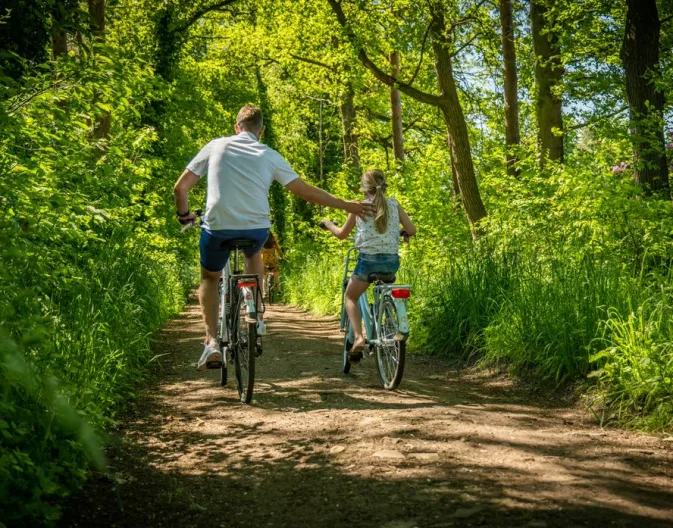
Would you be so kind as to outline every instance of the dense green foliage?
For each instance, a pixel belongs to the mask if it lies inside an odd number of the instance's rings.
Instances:
[[[670,198],[634,181],[639,135],[630,134],[624,70],[619,51],[626,28],[625,2],[545,0],[548,39],[557,38],[564,77],[556,89],[563,102],[564,161],[541,164],[536,127],[537,91],[528,2],[513,2],[521,143],[509,149],[517,155],[518,178],[507,174],[498,11],[491,2],[441,0],[419,4],[406,0],[383,3],[342,0],[347,25],[340,25],[328,0],[167,0],[159,4],[145,0],[108,1],[103,36],[88,19],[91,2],[43,0],[0,5],[0,27],[12,25],[0,38],[0,352],[0,522],[48,522],[58,518],[57,500],[81,485],[91,465],[104,466],[99,439],[147,373],[152,333],[180,308],[197,270],[195,232],[179,237],[171,195],[172,184],[190,158],[210,139],[230,133],[239,106],[254,101],[266,111],[266,141],[281,152],[303,178],[344,198],[358,198],[360,171],[374,166],[386,170],[391,190],[416,222],[419,236],[403,249],[400,280],[413,285],[411,350],[467,358],[481,365],[501,367],[550,388],[579,380],[598,419],[660,430],[673,424],[673,278],[669,272],[673,249],[673,214]],[[287,300],[327,314],[339,310],[346,243],[336,241],[315,227],[323,216],[343,221],[343,214],[311,206],[274,187],[271,201],[274,226],[286,253],[282,279]],[[454,164],[467,155],[447,149],[447,132],[460,131],[435,107],[409,95],[409,86],[435,97],[439,88],[432,43],[445,36],[469,142],[469,156],[487,215],[477,226],[468,224]],[[673,13],[668,2],[658,2],[661,25],[659,63],[648,75],[664,102],[663,112],[649,115],[647,125],[670,135],[673,86]],[[361,65],[361,49],[386,73],[391,51],[400,53],[405,163],[392,156],[390,90]],[[358,152],[359,165],[344,155],[344,142]],[[346,137],[348,105],[355,115],[351,138]],[[202,204],[202,185],[191,199],[192,210]],[[448,30],[437,35],[437,13],[441,13]],[[98,132],[105,118],[111,120],[110,134]],[[668,136],[668,163],[673,162],[673,137]],[[59,34],[68,50],[56,54]]]

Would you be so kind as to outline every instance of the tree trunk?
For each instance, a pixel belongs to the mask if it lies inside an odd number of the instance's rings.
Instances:
[[[560,49],[558,35],[548,31],[550,25],[547,17],[549,7],[553,7],[555,0],[531,0],[531,23],[534,49],[536,57],[535,72],[537,87],[536,109],[537,113],[538,135],[538,146],[541,168],[544,168],[545,159],[562,162],[564,157],[563,136],[562,101],[559,91],[563,70],[560,61]]]
[[[636,182],[646,187],[646,191],[659,191],[668,189],[669,185],[664,143],[663,112],[665,101],[663,92],[658,90],[655,83],[659,66],[659,52],[660,22],[657,9],[656,0],[627,0],[626,28],[620,55],[626,74],[626,88],[630,114],[630,129],[634,152],[634,174]]]
[[[401,92],[394,86],[390,88],[390,92],[392,123],[392,138],[394,157],[398,162],[404,162],[405,160],[402,115]],[[400,61],[399,54],[395,51],[390,54],[390,61],[392,68],[392,75],[398,79],[400,72]]]
[[[342,133],[344,153],[344,162],[350,168],[355,169],[359,169],[360,165],[358,137],[355,131],[356,127],[356,114],[354,102],[354,90],[351,82],[349,81],[346,86],[345,92],[341,101],[340,108],[340,112],[342,124]]]
[[[356,132],[356,122],[357,116],[354,103],[354,90],[351,82],[348,80],[340,104],[340,113],[342,125],[342,137],[344,157],[344,163],[346,166],[346,182],[349,188],[353,191],[357,191],[361,184],[361,177],[358,136]]]
[[[436,95],[425,92],[388,74],[380,68],[370,59],[350,25],[338,0],[327,0],[349,39],[356,48],[360,62],[381,82],[390,87],[398,87],[401,92],[423,103],[437,107],[441,110],[447,127],[449,148],[454,160],[455,174],[465,210],[474,238],[478,236],[478,222],[488,215],[481,199],[471,156],[467,125],[458,96],[455,80],[453,76],[451,57],[448,50],[449,38],[444,18],[444,5],[440,2],[433,2],[431,6],[432,23],[431,28],[434,55],[440,95]]]
[[[286,233],[287,224],[286,220],[287,198],[283,186],[276,181],[274,181],[271,186],[269,193],[269,197],[271,217],[273,221],[274,231],[281,247],[285,247]],[[260,67],[256,64],[255,69],[255,76],[257,83],[257,93],[259,98],[260,106],[264,115],[264,142],[272,148],[277,149],[278,147],[275,132],[273,113],[269,99],[267,87],[264,81]]]
[[[52,55],[54,59],[66,53],[68,42],[67,32],[65,28],[66,10],[66,6],[55,3],[52,9]]]
[[[67,53],[67,45],[68,41],[67,37],[67,33],[62,30],[58,29],[53,32],[52,37],[52,44],[53,58],[55,59],[61,55]]]
[[[448,143],[452,158],[461,198],[469,221],[473,228],[473,236],[477,236],[475,224],[488,215],[480,196],[472,158],[467,125],[459,99],[453,74],[451,57],[448,50],[448,39],[443,10],[435,6],[432,13],[432,24],[431,29],[432,43],[435,59],[435,67],[442,96],[440,108],[448,131]]]
[[[92,31],[94,38],[102,42],[105,38],[105,0],[88,0],[88,7]],[[101,139],[107,139],[110,133],[111,123],[111,116],[109,112],[106,112],[102,115],[97,117],[94,127],[94,137]]]
[[[507,162],[507,173],[512,176],[519,176],[519,171],[516,165],[517,160],[516,149],[520,143],[518,103],[518,87],[516,58],[513,27],[511,0],[500,0],[500,15],[504,70],[504,87],[505,119]]]
[[[455,200],[459,209],[461,199],[460,194],[460,190],[456,174],[456,170],[455,161],[452,153],[450,151],[451,167],[452,187]]]

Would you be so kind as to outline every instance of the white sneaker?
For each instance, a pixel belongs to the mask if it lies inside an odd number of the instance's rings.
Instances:
[[[260,336],[265,336],[267,332],[267,329],[264,321],[262,320],[258,320],[257,325],[257,335]]]
[[[214,362],[222,361],[222,355],[220,351],[216,340],[212,340],[204,346],[204,350],[201,357],[198,362],[197,370],[203,371],[207,370],[207,363]]]

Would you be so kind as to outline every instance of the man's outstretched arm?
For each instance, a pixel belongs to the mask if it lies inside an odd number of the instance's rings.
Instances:
[[[188,195],[190,190],[199,181],[200,177],[188,169],[186,169],[177,181],[174,187],[174,194],[176,207],[178,215],[181,221],[193,221],[197,216],[193,214],[185,215],[189,212],[188,201]]]
[[[303,179],[297,178],[290,182],[285,187],[298,197],[306,201],[320,205],[343,210],[361,216],[372,216],[375,212],[375,206],[370,203],[359,201],[345,201],[335,197],[329,193],[321,189],[307,183]]]

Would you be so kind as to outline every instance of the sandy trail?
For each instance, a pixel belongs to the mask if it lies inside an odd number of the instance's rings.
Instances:
[[[400,390],[391,393],[380,389],[373,357],[365,359],[347,378],[340,373],[341,338],[335,318],[319,318],[289,306],[272,307],[268,314],[270,332],[259,364],[253,406],[238,405],[234,387],[220,388],[217,372],[200,373],[195,370],[202,334],[197,306],[192,304],[162,331],[155,351],[164,355],[164,370],[122,422],[119,446],[109,451],[115,479],[99,477],[69,503],[62,526],[271,527],[329,527],[436,528],[454,526],[673,526],[673,443],[627,432],[599,429],[587,415],[558,401],[542,401],[500,379],[458,371],[437,359],[410,357]]]

